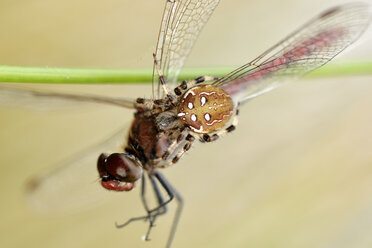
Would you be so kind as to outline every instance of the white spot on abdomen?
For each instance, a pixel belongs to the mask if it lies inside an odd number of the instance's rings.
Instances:
[[[193,103],[189,102],[188,105],[188,107],[190,110],[193,109],[194,105],[193,107]]]
[[[210,121],[211,117],[209,113],[208,113],[204,115],[204,117],[206,121]]]
[[[191,118],[191,120],[195,122],[197,119],[196,115],[194,114],[192,114],[190,118]]]
[[[206,97],[202,96],[200,99],[201,103],[201,106],[204,106],[206,102]]]

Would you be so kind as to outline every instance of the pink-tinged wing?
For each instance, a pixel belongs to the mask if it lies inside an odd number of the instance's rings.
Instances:
[[[123,152],[122,147],[125,141],[126,132],[122,129],[117,131],[105,141],[71,158],[50,170],[40,174],[30,180],[27,186],[27,201],[32,209],[38,212],[42,212],[46,213],[50,212],[77,211],[86,209],[90,206],[95,206],[107,199],[111,195],[101,185],[99,175],[97,169],[97,161],[100,154],[104,152],[110,153],[117,152]]]
[[[169,87],[172,88],[176,87],[177,80],[179,73],[197,38],[202,29],[207,22],[220,0],[167,0],[166,3],[162,19],[161,26],[159,33],[155,56],[165,77],[169,83]],[[162,93],[160,85],[158,81],[157,73],[154,69],[153,77],[154,91],[154,96],[160,98]],[[155,90],[155,85],[157,82],[157,87]]]
[[[91,103],[106,104],[131,109],[135,109],[135,100],[127,98],[114,98],[102,96],[95,95],[81,94],[75,94],[61,93],[45,90],[31,88],[25,87],[18,87],[15,85],[8,85],[2,84],[0,87],[0,104],[5,105],[25,107],[29,107],[38,109],[43,110],[53,109],[60,106],[64,106],[68,103],[84,102]]]
[[[236,99],[242,102],[253,98],[277,87],[289,79],[297,78],[325,64],[350,45],[361,36],[371,22],[372,15],[367,4],[359,3],[353,3],[340,6],[330,9],[312,20],[255,59],[249,63],[233,71],[213,84],[221,87]]]

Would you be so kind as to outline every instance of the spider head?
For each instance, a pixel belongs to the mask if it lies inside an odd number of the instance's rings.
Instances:
[[[109,190],[120,191],[129,191],[134,188],[138,181],[142,176],[143,171],[142,166],[139,160],[134,156],[130,154],[124,153],[114,153],[110,155],[105,154],[101,154],[98,159],[97,166],[98,170],[101,180],[101,185],[105,188]]]

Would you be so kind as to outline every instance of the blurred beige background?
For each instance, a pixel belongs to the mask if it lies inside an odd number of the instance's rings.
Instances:
[[[282,87],[247,104],[242,108],[239,129],[220,141],[209,145],[198,144],[176,165],[163,172],[183,195],[186,205],[173,247],[372,247],[372,114],[372,75],[340,78],[304,79]],[[11,103],[0,105],[0,190],[1,198],[0,247],[164,247],[175,206],[170,204],[170,214],[158,220],[151,242],[140,241],[147,228],[147,223],[139,222],[121,230],[114,228],[114,222],[143,214],[138,188],[129,193],[105,194],[104,199],[75,211],[41,213],[30,207],[25,198],[25,184],[32,177],[51,168],[106,138],[116,129],[130,124],[132,112],[120,108],[83,104],[70,105],[50,111],[40,111]],[[152,66],[151,53],[154,51],[164,0],[140,1],[118,0],[96,1],[44,0],[4,1],[0,1],[0,28],[2,35],[0,42],[0,65],[15,65],[90,68],[140,68]],[[238,66],[250,60],[303,23],[328,7],[345,1],[314,1],[222,0],[199,39],[186,66]],[[151,85],[115,86],[87,86],[61,85],[53,89],[63,92],[87,92],[107,95],[141,97],[150,95]],[[357,47],[338,58],[336,62],[372,60],[371,27]],[[99,184],[91,183],[92,191],[99,190]],[[93,163],[88,170],[96,170]]]

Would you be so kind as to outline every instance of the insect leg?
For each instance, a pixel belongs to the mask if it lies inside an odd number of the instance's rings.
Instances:
[[[146,194],[146,185],[145,180],[146,182],[146,177],[144,176],[142,177],[141,192],[141,200],[146,211],[147,212],[149,212],[149,208],[147,202],[145,194]]]
[[[141,192],[141,199],[144,207],[147,213],[150,211],[146,200],[145,193],[146,189],[146,185],[145,180],[146,180],[145,176],[142,177]],[[148,219],[150,217],[147,215],[145,216],[135,217],[131,218],[124,223],[122,224],[115,223],[116,227],[118,228],[122,228],[130,224],[130,223],[135,221]],[[151,226],[151,223],[150,224]]]
[[[145,177],[142,178],[141,200],[147,213],[147,215],[143,216],[130,218],[129,220],[122,224],[119,224],[115,223],[117,228],[122,228],[126,226],[132,222],[140,220],[149,220],[149,226],[146,234],[144,237],[144,241],[149,241],[150,232],[155,225],[155,221],[157,217],[166,213],[167,211],[166,205],[171,201],[174,197],[172,193],[166,189],[167,192],[169,196],[169,200],[165,201],[159,189],[158,185],[154,179],[154,175],[152,175],[148,174],[149,179],[154,190],[155,196],[158,203],[157,207],[151,210],[149,209],[146,198],[146,188]]]
[[[155,195],[159,205],[155,208],[151,210],[148,210],[147,205],[145,200],[145,207],[148,214],[147,216],[143,216],[142,219],[147,219],[150,221],[149,225],[148,230],[143,240],[149,241],[150,232],[155,225],[156,218],[161,215],[165,214],[167,211],[167,204],[175,198],[179,204],[177,207],[176,214],[175,218],[173,222],[171,231],[170,236],[167,243],[167,247],[170,247],[172,241],[174,237],[175,232],[180,216],[182,208],[182,199],[180,195],[170,184],[159,172],[156,172],[152,175],[148,175],[151,183],[154,190]],[[167,193],[170,198],[165,202],[157,183],[154,179],[154,177],[159,181],[161,185]]]
[[[237,104],[237,105],[235,114],[231,125],[225,129],[223,129],[219,131],[211,136],[208,134],[204,134],[200,139],[201,142],[212,142],[216,140],[221,136],[226,135],[226,134],[235,130],[237,125],[238,125],[238,117],[239,113],[240,103]]]
[[[176,231],[181,215],[184,203],[182,197],[178,192],[165,178],[160,172],[155,172],[155,176],[167,192],[172,192],[177,202],[177,206],[175,215],[173,221],[169,237],[167,243],[166,248],[170,248],[175,235]]]
[[[157,183],[156,182],[153,175],[148,175],[155,194],[159,206],[152,210],[149,210],[146,204],[146,200],[144,200],[144,202],[145,208],[147,212],[147,216],[146,216],[150,223],[146,234],[144,238],[145,241],[149,241],[150,232],[155,225],[155,221],[157,217],[166,213],[167,211],[167,206],[166,206],[173,198],[173,196],[170,196],[170,200],[166,202],[165,202]],[[143,194],[143,198],[145,198],[144,196]]]

